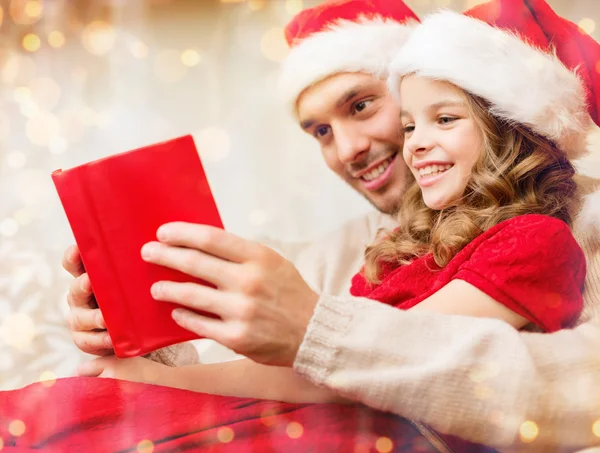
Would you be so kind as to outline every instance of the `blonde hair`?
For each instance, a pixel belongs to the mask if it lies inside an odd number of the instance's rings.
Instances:
[[[368,247],[365,253],[364,275],[370,283],[379,283],[383,266],[395,266],[407,264],[415,258],[431,252],[437,265],[443,267],[464,247],[479,235],[502,221],[521,215],[535,213],[556,217],[570,225],[574,210],[579,202],[577,187],[573,179],[575,170],[563,152],[548,140],[534,133],[523,125],[503,121],[491,115],[488,102],[465,91],[467,106],[483,137],[482,152],[461,199],[440,211],[432,210],[425,205],[419,185],[414,180],[405,193],[399,213],[399,228],[393,232],[380,235],[376,243]]]

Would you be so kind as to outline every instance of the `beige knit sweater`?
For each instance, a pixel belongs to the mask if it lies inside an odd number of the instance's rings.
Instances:
[[[390,222],[375,213],[294,256],[295,261],[306,279],[322,294],[294,365],[296,371],[314,383],[329,387],[371,406],[427,424],[437,431],[452,434],[507,451],[563,452],[600,444],[600,229],[580,217],[574,225],[574,233],[586,254],[588,269],[585,292],[585,307],[578,327],[551,334],[520,332],[498,320],[402,311],[367,299],[349,297],[347,293],[351,277],[360,267],[363,252],[352,246],[369,243],[381,222]],[[580,176],[578,183],[585,195],[600,187],[600,181]]]
[[[379,227],[391,228],[395,223],[390,217],[374,212],[348,224],[319,241],[309,244],[269,244],[294,262],[308,283],[322,295],[294,365],[296,371],[316,384],[328,386],[376,408],[387,410],[428,425],[437,430],[509,451],[565,452],[600,443],[600,438],[593,429],[600,433],[600,398],[600,233],[580,219],[575,226],[575,234],[586,253],[588,269],[585,297],[586,304],[578,328],[550,334],[536,334],[517,331],[501,321],[413,312],[404,312],[378,302],[349,296],[350,279],[362,266],[365,246],[371,243]],[[173,366],[196,362],[198,356],[190,343],[166,348],[154,354],[154,359]],[[522,425],[525,435],[532,424],[522,424],[527,421],[533,421],[539,432],[532,442],[522,442],[520,434]],[[585,194],[600,186],[600,181],[580,176],[578,183]]]

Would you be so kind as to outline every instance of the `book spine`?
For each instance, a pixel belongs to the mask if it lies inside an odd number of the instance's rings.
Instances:
[[[82,173],[86,170],[85,166],[74,170],[63,172],[55,172],[52,176],[68,220],[79,248],[83,263],[92,283],[95,299],[102,312],[117,357],[128,357],[139,355],[140,343],[125,295],[120,277],[116,271],[116,267],[102,227],[93,190],[89,186],[88,178]]]

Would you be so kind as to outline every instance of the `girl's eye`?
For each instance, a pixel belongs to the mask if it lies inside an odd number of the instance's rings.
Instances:
[[[454,117],[444,116],[439,118],[439,122],[443,124],[448,124],[458,119],[459,118]]]

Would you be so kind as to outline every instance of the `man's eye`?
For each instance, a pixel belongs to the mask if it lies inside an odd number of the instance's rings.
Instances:
[[[326,135],[329,131],[329,126],[320,126],[322,127],[318,127],[315,131],[315,135],[318,137],[322,137]]]
[[[368,100],[364,101],[361,101],[355,104],[354,107],[355,112],[359,113],[363,111],[372,101]]]

